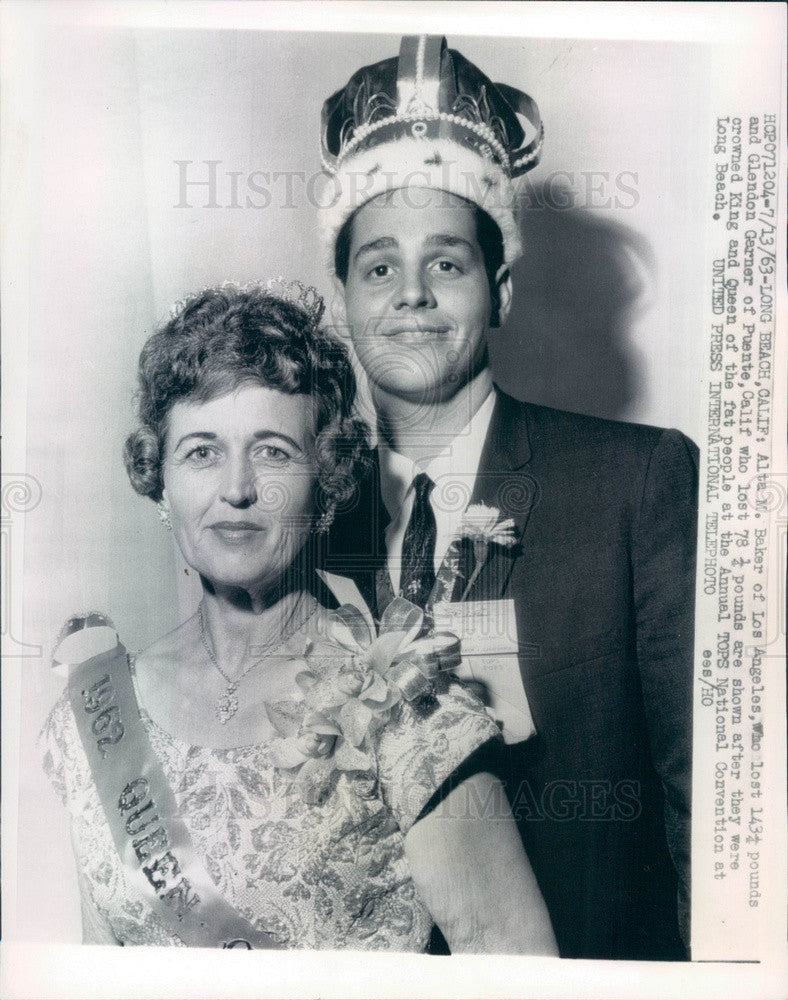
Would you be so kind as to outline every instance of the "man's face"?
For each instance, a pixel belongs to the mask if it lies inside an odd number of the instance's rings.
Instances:
[[[344,300],[344,320],[348,325],[356,352],[374,390],[427,405],[449,399],[487,365],[486,338],[490,324],[491,294],[482,251],[477,238],[475,210],[468,202],[445,192],[421,189],[381,194],[362,207],[353,218],[346,285],[338,289]],[[508,306],[508,282],[504,297]]]

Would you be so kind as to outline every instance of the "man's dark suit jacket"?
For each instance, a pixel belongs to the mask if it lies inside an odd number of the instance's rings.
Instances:
[[[499,764],[530,860],[546,901],[563,957],[666,959],[687,957],[679,936],[679,920],[688,927],[694,581],[697,505],[696,447],[677,431],[607,421],[519,402],[499,392],[471,500],[497,507],[515,520],[521,537],[518,549],[495,548],[468,599],[512,598],[515,602],[522,680],[538,735],[505,751]],[[326,569],[353,576],[373,607],[375,573],[385,569],[384,531],[389,519],[380,500],[378,468],[373,466],[351,506],[338,519],[329,540]]]

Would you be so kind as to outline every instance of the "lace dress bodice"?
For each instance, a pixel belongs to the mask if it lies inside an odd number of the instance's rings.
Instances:
[[[379,734],[376,743],[377,778],[353,771],[340,772],[322,804],[308,804],[295,788],[291,774],[273,765],[271,742],[223,750],[188,745],[167,733],[140,710],[147,733],[205,869],[229,903],[251,922],[292,948],[423,951],[433,922],[412,880],[404,852],[404,837],[432,795],[473,751],[499,732],[477,699],[455,683],[446,683],[427,712],[404,703]],[[134,945],[182,945],[132,884],[117,854],[79,736],[66,691],[52,709],[39,738],[44,768],[70,814],[82,899],[85,938]]]

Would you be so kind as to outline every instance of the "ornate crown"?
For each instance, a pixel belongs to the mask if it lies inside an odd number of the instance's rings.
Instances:
[[[387,191],[409,186],[447,191],[479,206],[495,220],[502,233],[506,263],[512,263],[522,251],[513,180],[537,165],[543,141],[543,128],[536,102],[518,89],[493,82],[458,52],[448,49],[442,36],[403,36],[399,56],[362,68],[353,75],[346,86],[325,101],[322,112],[321,155],[324,169],[332,178],[325,191],[320,215],[326,262],[331,270],[337,235],[348,218],[366,202]]]
[[[376,146],[391,143],[405,137],[454,141],[502,167],[510,179],[524,173],[537,164],[543,139],[543,128],[537,106],[530,96],[508,85],[494,83],[458,52],[447,48],[445,36],[403,36],[399,55],[356,71],[347,85],[324,102],[322,114],[322,161],[325,170],[333,176],[348,157]],[[521,120],[530,127],[528,138]]]

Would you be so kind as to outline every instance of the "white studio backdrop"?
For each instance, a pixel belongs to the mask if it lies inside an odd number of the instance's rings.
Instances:
[[[10,916],[15,939],[65,941],[78,939],[76,888],[64,814],[41,771],[34,744],[44,718],[64,684],[47,667],[56,634],[68,615],[88,608],[108,612],[129,649],[142,648],[192,612],[196,596],[150,502],[135,496],[123,470],[120,449],[133,423],[132,399],[139,349],[177,300],[207,285],[284,275],[331,292],[319,244],[314,192],[320,168],[318,137],[320,104],[360,66],[397,54],[400,36],[265,32],[63,28],[38,34],[28,58],[33,116],[27,142],[31,183],[26,472],[41,486],[41,502],[25,519],[25,606],[18,611],[22,640],[41,647],[42,656],[25,660],[17,911]],[[492,78],[524,89],[537,100],[547,129],[542,164],[529,178],[524,260],[516,267],[514,316],[493,343],[493,367],[503,388],[521,398],[621,419],[677,427],[695,439],[699,433],[703,246],[705,163],[709,145],[711,57],[697,44],[460,37],[447,40]]]

